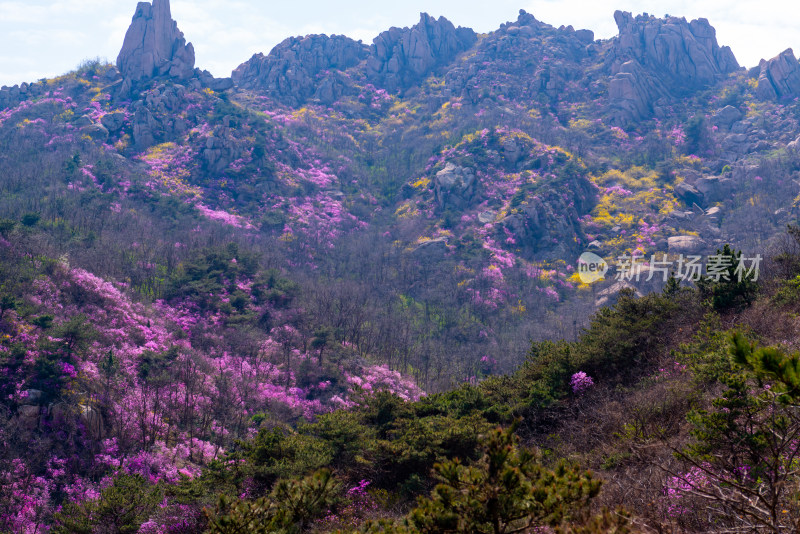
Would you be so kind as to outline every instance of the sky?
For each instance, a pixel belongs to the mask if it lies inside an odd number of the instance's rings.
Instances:
[[[392,26],[411,26],[418,21],[420,12],[446,17],[454,23],[484,33],[494,30],[503,22],[517,19],[519,9],[524,9],[540,20],[555,26],[566,25],[594,30],[596,38],[609,38],[618,33],[612,15],[616,9],[639,13],[684,16],[688,19],[705,17],[715,26],[719,43],[731,46],[740,64],[749,67],[756,66],[761,58],[772,58],[790,46],[800,53],[800,9],[794,0],[762,0],[758,2],[731,0],[496,0],[489,1],[443,0],[377,2],[365,0],[172,0],[172,12],[186,38],[195,45],[198,66],[219,77],[229,76],[234,68],[258,52],[268,53],[271,48],[287,37],[312,33],[341,34],[370,43],[377,34]],[[0,0],[0,85],[10,85],[60,75],[73,69],[85,59],[100,58],[115,61],[136,6],[137,0]]]

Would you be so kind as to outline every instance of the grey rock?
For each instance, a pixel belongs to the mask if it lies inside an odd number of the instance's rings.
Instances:
[[[672,253],[685,254],[696,254],[705,250],[707,246],[706,242],[702,239],[698,237],[685,235],[681,236],[670,237],[668,240],[668,251]]]
[[[795,96],[800,95],[800,64],[794,55],[793,50],[790,48],[768,61],[762,60],[759,65],[760,69],[757,92],[757,96],[764,100],[773,100],[789,96]]]
[[[104,127],[111,133],[115,133],[122,129],[125,121],[125,114],[121,112],[116,112],[112,113],[108,113],[101,118],[101,122]]]
[[[234,83],[232,78],[214,78],[213,80],[208,82],[206,86],[211,89],[219,92],[228,90],[234,87]]]
[[[730,129],[733,124],[743,118],[743,114],[736,108],[729,105],[718,111],[711,120],[713,124],[721,128]]]
[[[33,403],[39,403],[44,393],[40,390],[33,389],[29,389],[26,393],[27,393],[27,401]]]
[[[99,124],[92,124],[81,129],[82,134],[88,135],[93,140],[101,143],[105,143],[109,137],[109,131],[103,126]]]
[[[722,220],[723,213],[721,208],[716,206],[708,209],[705,213],[706,217],[713,223],[717,224]]]
[[[724,200],[728,198],[733,189],[733,183],[730,179],[717,176],[705,176],[698,179],[695,183],[695,187],[703,196],[703,200],[707,202],[716,202]]]
[[[413,250],[414,254],[422,258],[430,260],[433,259],[437,259],[444,255],[447,251],[448,242],[446,238],[436,238],[421,243]]]
[[[208,88],[214,91],[222,92],[232,88],[235,86],[234,82],[232,78],[215,78],[209,71],[205,70],[201,71],[197,68],[196,73],[203,87]]]
[[[585,29],[581,29],[575,31],[575,37],[580,41],[587,44],[594,42],[594,33],[590,30]]]
[[[507,163],[513,165],[520,161],[525,155],[523,151],[523,147],[517,142],[515,138],[511,137],[504,142],[502,146],[503,150],[503,154]]]
[[[688,205],[692,206],[693,204],[704,205],[705,201],[703,194],[695,187],[685,182],[682,182],[675,187],[675,194]]]
[[[145,107],[141,107],[135,111],[133,119],[133,139],[136,146],[142,148],[151,146],[155,143],[156,137],[156,131],[158,127],[158,123],[150,110]]]
[[[343,75],[336,75],[362,62],[369,55],[369,47],[360,42],[344,36],[310,35],[303,37],[290,37],[273,48],[267,56],[259,53],[235,69],[232,74],[232,79],[238,86],[263,92],[281,102],[293,106],[301,105],[316,96],[327,103],[352,90],[353,82]]]
[[[93,124],[92,119],[87,115],[82,115],[72,121],[72,125],[77,128],[81,128],[89,126]]]
[[[117,81],[122,78],[121,72],[119,70],[116,66],[110,66],[101,76],[104,81],[108,83],[112,83]]]
[[[209,136],[206,140],[205,146],[201,149],[200,154],[206,167],[210,172],[217,173],[221,172],[225,169],[234,161],[242,157],[245,149],[244,142],[238,139],[231,132],[231,128],[222,126],[215,129],[212,136]]]
[[[504,24],[497,30],[481,38],[456,60],[433,68],[433,73],[443,72],[445,85],[443,95],[448,96],[460,96],[466,101],[476,105],[489,93],[499,91],[510,100],[535,100],[544,95],[553,102],[573,97],[580,98],[575,92],[590,65],[597,62],[589,61],[590,55],[599,55],[600,44],[587,44],[588,33],[568,28],[556,28],[544,23],[522,10],[518,20]],[[492,90],[492,80],[504,79],[502,86]],[[497,108],[504,113],[508,105],[502,105]]]
[[[131,87],[138,82],[147,81],[158,76],[167,76],[180,80],[187,80],[194,75],[195,52],[191,43],[187,44],[182,33],[171,16],[169,0],[153,0],[152,4],[145,2],[139,2],[130,26],[126,34],[123,46],[117,58],[117,67],[127,83],[126,87]]]
[[[465,208],[474,197],[476,192],[477,181],[474,169],[454,165],[453,163],[447,163],[444,169],[436,173],[434,181],[435,197],[441,208],[452,206],[458,208]]]
[[[734,123],[731,127],[731,133],[744,133],[748,132],[752,128],[752,124],[748,121],[744,120],[739,122]]]
[[[689,211],[674,210],[669,214],[669,218],[680,221],[684,220],[691,219],[693,215],[693,212]]]
[[[634,17],[630,12],[617,11],[614,15],[620,34],[613,40],[612,49],[605,61],[613,74],[609,87],[609,96],[612,107],[617,109],[616,121],[637,120],[649,116],[654,110],[654,104],[666,94],[673,98],[681,97],[714,83],[738,68],[738,64],[730,48],[718,46],[714,28],[703,18],[687,22],[685,18],[669,17],[661,19],[645,14]]]
[[[621,65],[618,72],[609,80],[609,98],[611,105],[614,122],[621,124],[634,119],[646,117],[652,115],[654,111],[654,102],[668,95],[667,91],[659,81],[645,70],[640,63],[634,60],[629,60]]]
[[[491,223],[495,221],[497,217],[497,211],[488,210],[482,212],[478,214],[478,221],[483,224],[487,224]]]
[[[761,152],[772,149],[772,144],[769,142],[765,140],[760,140],[752,146],[752,150],[756,152]]]
[[[477,35],[473,30],[461,27],[457,28],[443,16],[437,19],[425,13],[421,13],[419,23],[411,28],[391,28],[376,37],[370,50],[370,56],[367,62],[367,76],[377,84],[393,91],[405,89],[424,78],[437,68],[451,62],[457,55],[473,46],[477,40]]]
[[[644,295],[631,284],[624,280],[616,282],[607,288],[597,293],[595,304],[598,307],[614,305],[618,300],[621,291],[625,290],[632,291],[634,296],[640,298]]]
[[[102,416],[94,407],[83,405],[79,405],[79,419],[84,426],[87,432],[92,439],[97,440],[103,439],[106,435],[104,422]]]

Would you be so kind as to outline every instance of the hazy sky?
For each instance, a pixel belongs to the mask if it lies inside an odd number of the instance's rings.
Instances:
[[[719,43],[731,46],[739,62],[749,67],[757,64],[760,58],[771,58],[790,46],[800,53],[800,9],[795,0],[762,0],[758,2],[729,0],[499,0],[474,2],[455,0],[407,0],[378,3],[362,0],[281,0],[172,0],[172,11],[187,39],[195,44],[198,67],[207,69],[217,76],[229,76],[231,70],[257,52],[267,53],[276,44],[288,36],[312,33],[344,34],[368,43],[381,31],[392,26],[409,26],[417,22],[421,11],[437,16],[444,15],[457,25],[468,26],[480,32],[495,30],[502,22],[516,19],[520,7],[553,26],[567,25],[594,30],[597,38],[608,38],[617,33],[612,14],[616,9],[660,15],[669,14],[691,18],[706,17],[716,27]],[[8,85],[58,75],[73,69],[82,59],[98,57],[115,60],[136,5],[136,0],[0,0],[0,85]]]

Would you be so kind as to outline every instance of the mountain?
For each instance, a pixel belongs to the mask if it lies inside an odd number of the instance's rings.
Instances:
[[[711,521],[679,481],[706,464],[687,452],[679,471],[668,448],[689,443],[688,413],[711,406],[712,397],[731,384],[724,333],[735,324],[767,343],[794,347],[797,260],[793,250],[800,186],[800,64],[790,49],[748,71],[721,42],[709,21],[616,12],[618,36],[598,40],[590,30],[550,26],[527,12],[485,35],[424,13],[412,28],[389,28],[368,44],[338,35],[295,36],[245,61],[227,79],[211,76],[173,19],[168,0],[138,3],[115,65],[89,60],[69,74],[0,90],[0,532],[103,532],[109,523],[131,532],[220,532],[253,516],[264,532],[359,530],[371,519],[398,517],[426,495],[409,518],[409,532],[424,531],[447,500],[431,475],[434,464],[448,465],[452,476],[476,477],[498,446],[525,469],[523,497],[537,484],[564,489],[535,524],[588,517],[584,504],[623,505],[653,528],[666,517],[688,532],[728,523],[741,510],[719,505]],[[678,284],[666,274],[685,274],[689,254],[739,262],[728,243],[750,260],[764,259],[764,279],[728,280]],[[495,425],[513,426],[526,442],[590,465],[612,490],[599,494],[591,476],[558,469],[551,456],[530,462],[511,435],[490,433]],[[641,448],[666,434],[655,455],[674,479],[646,480]],[[610,269],[596,284],[582,276],[578,259],[588,252]],[[487,496],[457,477],[447,481],[478,502]],[[304,501],[291,515],[275,503]],[[625,515],[597,518],[600,531]],[[326,468],[352,491],[339,493]],[[141,513],[117,506],[134,498]],[[461,531],[485,531],[467,522]]]

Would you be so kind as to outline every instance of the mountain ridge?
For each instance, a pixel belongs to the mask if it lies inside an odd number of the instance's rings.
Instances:
[[[0,500],[0,531],[102,532],[112,519],[140,532],[201,532],[254,513],[269,531],[382,529],[367,520],[389,521],[422,496],[408,523],[436,516],[443,499],[431,471],[437,463],[461,477],[477,477],[499,446],[530,473],[571,477],[587,504],[599,489],[588,477],[554,463],[561,457],[577,459],[599,472],[609,488],[602,505],[624,505],[660,528],[665,521],[702,530],[735,522],[732,515],[685,515],[692,495],[633,453],[645,449],[679,478],[694,471],[673,455],[675,442],[653,446],[667,428],[681,446],[693,433],[685,415],[712,404],[711,394],[724,389],[719,369],[731,370],[723,326],[737,322],[764,341],[796,347],[800,229],[800,106],[797,61],[790,50],[750,71],[740,67],[706,20],[618,13],[620,36],[599,41],[590,31],[547,25],[526,12],[484,36],[423,13],[414,27],[388,29],[371,46],[342,36],[315,35],[286,39],[268,54],[256,54],[227,79],[200,70],[166,0],[138,4],[116,66],[93,60],[62,76],[0,90]],[[316,491],[339,496],[305,516],[283,515],[287,494],[305,496]],[[512,433],[491,432],[495,425],[511,425],[529,443],[558,452],[541,457],[521,451]],[[763,282],[736,279],[744,257],[750,265],[763,256]],[[587,279],[580,258],[589,258],[605,277]],[[705,268],[706,280],[691,280],[694,267]],[[772,394],[750,378],[759,399]],[[118,507],[129,502],[143,503],[129,514]]]

